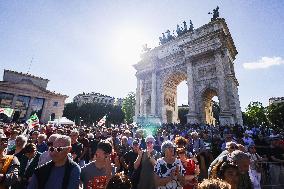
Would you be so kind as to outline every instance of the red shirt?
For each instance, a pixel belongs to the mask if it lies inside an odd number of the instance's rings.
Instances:
[[[191,159],[187,159],[185,163],[184,161],[183,164],[184,168],[186,171],[185,175],[193,175],[195,174],[195,170],[196,166],[194,161]],[[196,182],[195,178],[194,180],[193,180],[188,184],[187,184],[182,188],[185,189],[193,189],[194,185]]]

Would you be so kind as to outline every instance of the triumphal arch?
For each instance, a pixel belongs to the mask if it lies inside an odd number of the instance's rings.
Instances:
[[[220,111],[219,120],[221,125],[237,124],[243,124],[238,92],[238,82],[235,75],[234,66],[234,61],[237,54],[237,51],[224,18],[213,18],[209,23],[194,30],[191,20],[188,28],[185,22],[182,28],[177,24],[176,36],[172,35],[169,29],[160,39],[160,45],[154,49],[144,48],[145,52],[141,55],[142,59],[133,67],[137,70],[136,74],[137,80],[135,118],[150,117],[158,119],[163,123],[178,122],[177,87],[182,81],[186,81],[188,89],[188,104],[189,110],[187,116],[187,122],[192,124],[197,123],[210,123],[213,117],[211,112],[212,110],[212,97],[217,96],[219,100]]]

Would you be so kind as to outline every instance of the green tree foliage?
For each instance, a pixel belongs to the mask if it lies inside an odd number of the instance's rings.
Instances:
[[[251,125],[267,125],[268,123],[268,121],[266,115],[266,109],[267,108],[263,107],[262,103],[258,102],[251,102],[246,109],[245,115],[244,124]]]
[[[136,101],[135,94],[134,92],[130,92],[127,96],[123,101],[122,110],[124,112],[125,116],[125,120],[127,123],[131,123],[133,122],[133,118],[135,114],[135,107]]]
[[[283,130],[284,124],[284,102],[280,103],[278,103],[272,104],[267,107],[267,117],[272,127],[282,128]]]
[[[83,119],[83,123],[87,125],[92,125],[92,124],[97,122],[105,115],[107,115],[107,122],[110,124],[118,124],[123,122],[124,118],[124,114],[119,106],[107,105],[100,103],[90,103],[84,104],[78,107],[76,103],[69,103],[67,104],[66,104],[63,112],[63,116],[64,116],[71,120],[75,120],[76,123],[79,124],[81,119],[82,121]]]

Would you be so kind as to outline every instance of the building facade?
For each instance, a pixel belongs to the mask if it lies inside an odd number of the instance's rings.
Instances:
[[[279,103],[284,103],[284,97],[273,97],[269,99],[269,105]]]
[[[123,98],[117,98],[106,95],[100,94],[101,93],[97,93],[91,92],[93,93],[86,93],[76,95],[73,99],[73,102],[80,106],[84,104],[91,103],[99,103],[103,104],[110,105],[122,106],[123,100]]]
[[[12,118],[12,120],[21,122],[27,120],[32,114],[37,113],[41,123],[47,123],[51,119],[62,117],[63,113],[65,100],[68,96],[46,90],[49,80],[39,77],[28,74],[18,72],[9,70],[4,70],[3,81],[0,81],[0,107],[9,107],[15,110],[14,111]]]

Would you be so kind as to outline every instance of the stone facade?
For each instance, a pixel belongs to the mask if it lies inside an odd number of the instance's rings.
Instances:
[[[152,115],[160,118],[161,122],[165,123],[178,121],[178,116],[177,97],[176,93],[178,84],[185,80],[187,81],[188,91],[188,99],[189,111],[187,117],[188,123],[209,123],[215,121],[212,115],[212,105],[211,100],[214,96],[218,96],[220,104],[220,125],[233,124],[237,123],[243,125],[242,117],[238,93],[238,82],[235,75],[233,62],[237,53],[234,43],[224,19],[217,19],[201,27],[189,32],[153,49],[146,52],[142,55],[142,60],[135,65],[137,81],[135,117]]]
[[[73,99],[73,102],[80,106],[83,104],[90,103],[100,103],[108,105],[111,105],[122,106],[123,100],[122,98],[115,98],[110,96],[92,92],[93,93],[89,93],[85,94],[86,93],[76,95]]]
[[[9,70],[4,70],[3,81],[0,81],[0,107],[10,107],[14,109],[14,114],[14,119],[24,121],[28,119],[30,115],[36,112],[42,115],[39,118],[41,123],[47,123],[51,117],[58,118],[62,117],[64,108],[65,100],[68,96],[53,92],[46,89],[49,80],[38,77],[28,74],[21,73]],[[16,114],[19,118],[15,118]]]

